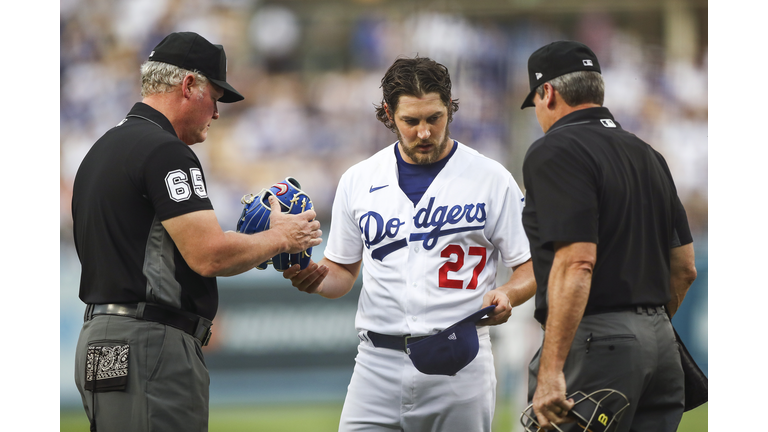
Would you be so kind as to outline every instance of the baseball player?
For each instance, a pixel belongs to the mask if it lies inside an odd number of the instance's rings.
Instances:
[[[273,196],[271,230],[253,235],[222,231],[213,211],[200,162],[189,147],[205,140],[211,123],[219,117],[218,104],[236,102],[244,99],[226,80],[226,57],[223,48],[192,32],[170,34],[155,47],[142,67],[142,102],[136,103],[126,117],[96,142],[80,164],[74,183],[72,206],[75,244],[82,266],[79,297],[86,305],[84,322],[76,348],[75,381],[93,432],[208,431],[209,377],[201,349],[208,341],[218,305],[217,277],[239,274],[282,252],[297,253],[320,243],[321,233],[313,210],[299,215],[284,215]]]
[[[451,99],[451,83],[447,68],[429,58],[397,59],[382,78],[383,100],[376,108],[376,117],[397,135],[398,141],[349,169],[341,178],[333,205],[329,242],[320,264],[312,262],[303,272],[295,265],[283,273],[299,290],[338,299],[350,291],[363,266],[363,284],[355,323],[360,341],[356,363],[340,419],[339,431],[490,431],[494,411],[496,381],[488,326],[506,323],[512,308],[531,298],[535,290],[529,248],[521,222],[523,195],[509,172],[503,166],[449,137],[448,126],[459,102]],[[405,344],[440,331],[484,306],[497,306],[477,328],[479,351],[476,358],[453,376],[423,374],[416,369],[409,358]],[[499,264],[515,269],[508,283],[495,287],[496,273]]]

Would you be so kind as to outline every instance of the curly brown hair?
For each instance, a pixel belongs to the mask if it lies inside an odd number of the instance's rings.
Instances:
[[[448,109],[448,123],[452,121],[453,113],[457,111],[459,107],[458,99],[451,99],[451,82],[448,70],[445,66],[426,57],[418,57],[412,58],[398,58],[387,71],[381,81],[383,97],[380,105],[375,105],[376,117],[390,130],[397,132],[394,117],[400,97],[404,95],[408,96],[421,97],[433,92],[438,93],[443,103]],[[387,114],[387,107],[392,117],[392,121]]]

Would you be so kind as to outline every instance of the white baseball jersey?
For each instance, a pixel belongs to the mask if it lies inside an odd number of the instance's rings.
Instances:
[[[341,177],[333,205],[330,232],[324,256],[335,263],[350,264],[363,260],[363,287],[359,300],[355,324],[358,331],[368,330],[391,335],[427,335],[443,329],[481,308],[484,294],[495,288],[497,266],[500,260],[507,268],[522,264],[530,258],[529,244],[521,222],[524,196],[511,175],[501,164],[460,143],[456,151],[434,180],[416,206],[399,187],[394,143],[352,167]]]

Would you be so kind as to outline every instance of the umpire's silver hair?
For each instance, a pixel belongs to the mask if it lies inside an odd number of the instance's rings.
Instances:
[[[195,76],[198,89],[204,89],[209,80],[203,75],[196,71],[189,71],[167,63],[154,61],[147,61],[141,65],[141,96],[146,97],[151,95],[172,92],[176,86],[180,84],[186,75],[191,74]]]
[[[602,106],[604,101],[605,85],[601,74],[595,71],[577,71],[554,78],[548,82],[560,93],[566,105],[575,106],[587,103],[594,103]],[[542,98],[544,94],[543,86],[539,86],[536,91]]]

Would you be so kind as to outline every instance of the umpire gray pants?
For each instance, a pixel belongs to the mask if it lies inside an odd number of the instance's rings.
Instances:
[[[579,390],[586,393],[608,388],[620,391],[626,395],[630,403],[615,432],[676,432],[684,411],[684,379],[679,350],[669,318],[664,312],[651,314],[647,312],[625,311],[584,316],[580,323],[564,366],[567,395]],[[540,348],[529,365],[529,381],[528,398],[531,403],[536,389],[541,350]],[[572,425],[560,428],[565,431],[582,429]]]
[[[112,431],[129,432],[208,431],[209,374],[204,362],[200,341],[178,329],[158,323],[119,316],[100,315],[84,323],[77,345],[75,364],[75,379],[87,416],[91,423],[91,431],[108,432]],[[90,343],[126,343],[130,347],[128,359],[128,378],[125,391],[93,392],[85,389],[86,354]]]

